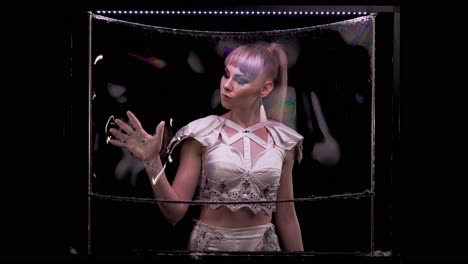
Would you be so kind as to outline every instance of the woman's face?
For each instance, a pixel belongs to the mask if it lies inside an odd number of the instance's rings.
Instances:
[[[262,86],[264,85],[264,81],[260,73],[253,79],[239,70],[239,68],[232,65],[227,65],[225,68],[225,72],[221,79],[220,85],[221,103],[223,107],[230,110],[234,108],[244,108],[251,107],[255,104],[257,104]]]

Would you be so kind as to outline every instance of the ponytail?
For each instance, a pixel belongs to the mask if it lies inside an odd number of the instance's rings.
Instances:
[[[284,118],[284,109],[286,101],[288,85],[288,65],[287,56],[284,50],[280,44],[274,42],[269,45],[268,50],[273,54],[276,59],[278,63],[278,67],[277,74],[274,80],[275,85],[273,90],[265,99],[267,107],[266,110],[270,118],[278,121],[282,122]]]

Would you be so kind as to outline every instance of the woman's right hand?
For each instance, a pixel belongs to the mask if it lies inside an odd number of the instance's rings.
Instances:
[[[127,115],[129,119],[129,123],[128,124],[119,119],[115,119],[115,123],[118,125],[119,129],[112,128],[109,130],[117,139],[110,139],[109,142],[113,145],[118,147],[125,148],[135,157],[143,161],[149,161],[159,156],[160,151],[162,146],[162,142],[164,133],[164,121],[161,121],[157,126],[155,135],[148,134],[142,127],[139,121],[131,111],[127,111]]]

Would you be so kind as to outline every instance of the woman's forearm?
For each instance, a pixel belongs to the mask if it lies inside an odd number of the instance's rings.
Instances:
[[[292,217],[277,219],[276,223],[278,230],[278,232],[285,250],[288,251],[304,251],[300,226],[296,214]]]
[[[144,162],[146,171],[150,179],[153,193],[156,199],[169,200],[175,201],[180,200],[177,194],[172,187],[167,178],[163,169],[164,169],[159,155],[153,159],[149,161]],[[175,203],[158,202],[158,205],[161,211],[168,222],[174,225],[183,218],[187,208],[187,204]]]

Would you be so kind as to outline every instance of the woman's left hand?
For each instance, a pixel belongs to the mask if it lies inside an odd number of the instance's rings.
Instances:
[[[132,155],[141,160],[144,161],[152,160],[158,156],[161,149],[164,130],[164,121],[161,121],[157,126],[155,135],[151,135],[146,132],[139,121],[131,111],[127,111],[127,115],[129,119],[129,123],[127,124],[119,119],[115,119],[116,124],[120,127],[120,131],[112,127],[109,131],[117,138],[108,140],[112,145],[127,149]]]

